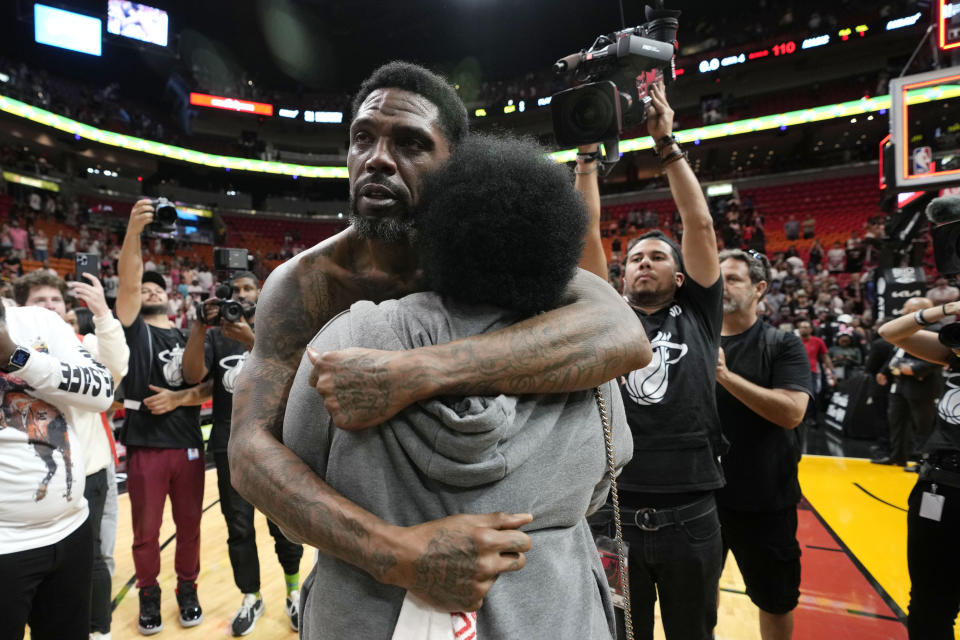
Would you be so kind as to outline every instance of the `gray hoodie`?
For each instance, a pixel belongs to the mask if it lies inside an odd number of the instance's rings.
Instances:
[[[524,528],[533,540],[524,570],[500,575],[478,612],[479,639],[608,639],[614,635],[612,610],[605,577],[585,516],[604,502],[609,484],[603,481],[606,462],[601,421],[592,391],[549,395],[439,398],[417,404],[377,427],[355,433],[334,428],[318,394],[309,385],[310,362],[304,357],[289,397],[283,432],[284,442],[342,495],[394,525],[407,526],[460,513],[531,512],[535,520]],[[355,346],[392,350],[411,349],[496,330],[519,319],[510,313],[493,307],[463,305],[427,291],[379,304],[360,302],[330,321],[310,343],[321,352]],[[390,639],[406,592],[399,588],[379,583],[363,571],[324,554],[317,554],[316,566],[303,587],[300,620],[301,637],[311,639]],[[609,383],[602,387],[610,413],[619,468],[627,462],[633,450],[619,391]]]

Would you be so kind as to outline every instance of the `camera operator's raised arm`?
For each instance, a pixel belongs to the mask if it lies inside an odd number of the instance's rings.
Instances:
[[[878,331],[880,337],[918,358],[934,363],[947,364],[953,351],[939,336],[931,331],[920,331],[920,330],[949,316],[960,314],[960,302],[951,302],[938,307],[927,308],[911,313],[905,314],[882,325]],[[954,343],[948,337],[946,342]],[[949,330],[944,336],[950,336]]]
[[[672,136],[674,112],[667,101],[663,82],[652,84],[649,92],[652,102],[648,109],[647,129],[653,139],[661,164],[668,179],[672,195],[680,214],[683,225],[682,252],[686,273],[702,287],[709,287],[719,279],[720,275],[716,237],[711,216],[699,182],[686,160],[686,156]]]
[[[144,268],[142,259],[141,234],[146,226],[152,222],[154,217],[154,209],[150,200],[144,199],[136,202],[133,206],[118,261],[118,274],[119,280],[116,307],[117,316],[123,326],[131,326],[141,311],[141,283]]]
[[[585,201],[588,218],[584,247],[579,266],[583,269],[589,271],[606,280],[608,276],[606,257],[602,243],[600,228],[601,204],[599,189],[599,171],[600,163],[598,155],[599,145],[594,144],[579,146],[575,170],[575,187]]]

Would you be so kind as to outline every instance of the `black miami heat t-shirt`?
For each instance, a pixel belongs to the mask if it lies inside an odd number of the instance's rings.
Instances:
[[[245,344],[225,337],[218,326],[207,331],[205,339],[205,365],[213,381],[213,425],[208,446],[209,452],[226,452],[229,439],[232,414],[233,394],[237,379],[248,354]]]
[[[672,304],[652,315],[636,311],[644,326],[653,351],[653,358],[647,367],[630,373],[620,379],[620,386],[634,442],[634,456],[620,476],[620,484],[625,491],[640,493],[682,493],[717,489],[724,484],[718,456],[724,451],[715,395],[716,366],[722,322],[722,278],[706,289],[688,277],[679,289]]]
[[[129,327],[123,327],[130,354],[128,372],[123,382],[125,394],[124,401],[126,417],[122,438],[124,445],[163,448],[193,448],[202,449],[203,443],[199,420],[200,406],[183,406],[164,414],[154,416],[142,401],[155,393],[149,385],[177,391],[191,386],[184,383],[182,372],[182,358],[186,341],[184,332],[176,328],[162,329],[147,324],[139,315]]]

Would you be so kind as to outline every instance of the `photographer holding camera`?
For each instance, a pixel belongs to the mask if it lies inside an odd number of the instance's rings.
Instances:
[[[166,283],[162,275],[154,271],[144,271],[140,233],[154,221],[154,203],[145,199],[134,203],[118,261],[119,282],[116,312],[130,350],[129,369],[124,381],[126,418],[122,438],[128,453],[128,488],[134,532],[133,555],[140,597],[139,632],[147,636],[162,630],[160,589],[157,579],[160,568],[159,534],[164,504],[169,494],[176,527],[177,544],[175,562],[178,585],[176,592],[182,625],[189,628],[202,622],[202,611],[197,597],[196,580],[199,573],[200,533],[205,467],[199,405],[210,396],[210,384],[191,386],[184,382],[181,366],[186,337],[169,319]]]
[[[260,592],[260,572],[254,525],[254,507],[240,496],[232,486],[227,451],[231,425],[234,387],[244,362],[254,345],[253,315],[260,291],[258,278],[248,270],[233,274],[230,285],[218,287],[218,296],[230,291],[231,299],[211,298],[198,304],[198,321],[193,323],[183,358],[183,373],[185,381],[190,384],[198,383],[210,376],[213,382],[213,425],[207,450],[214,455],[217,471],[221,510],[226,521],[228,536],[227,542],[235,583],[243,595],[241,606],[232,620],[231,627],[234,637],[250,633],[265,608]],[[276,524],[268,520],[269,531],[275,541],[275,549],[284,573],[287,592],[286,611],[293,629],[298,629],[299,589],[299,566],[303,551],[302,546],[289,541]]]
[[[722,542],[714,491],[725,484],[718,457],[722,453],[723,439],[714,390],[722,321],[723,288],[712,219],[696,177],[672,134],[673,116],[662,81],[650,85],[647,127],[684,225],[682,246],[659,230],[645,233],[628,244],[623,277],[623,294],[643,323],[654,353],[652,363],[621,378],[621,390],[635,444],[634,457],[619,477],[625,539],[629,544],[629,578],[636,638],[653,638],[655,601],[659,598],[665,635],[670,640],[708,640],[716,623],[717,588],[722,567]],[[581,146],[576,168],[576,186],[586,200],[594,224],[598,226],[600,202],[596,190],[599,157],[590,153],[591,147]],[[581,261],[581,266],[596,272],[601,267]],[[598,239],[588,235],[587,247]]]
[[[951,302],[938,307],[922,309],[890,321],[880,327],[879,334],[884,339],[914,356],[928,362],[947,366],[945,373],[946,391],[939,401],[935,428],[923,447],[923,460],[918,481],[909,497],[907,555],[911,586],[907,625],[911,640],[944,640],[953,638],[953,627],[960,603],[960,582],[956,578],[960,569],[960,547],[956,544],[960,536],[960,322],[944,326],[937,335],[920,329],[960,313],[960,302]]]

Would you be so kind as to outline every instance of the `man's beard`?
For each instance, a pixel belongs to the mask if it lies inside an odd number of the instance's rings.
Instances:
[[[663,289],[628,292],[627,297],[630,303],[634,306],[642,308],[647,308],[662,307],[675,298],[676,288]]]
[[[723,299],[723,312],[725,315],[735,313],[741,311],[747,307],[749,303],[749,300],[739,299],[734,297],[726,298]]]
[[[142,316],[149,316],[162,315],[166,316],[168,313],[168,309],[167,305],[161,304],[155,305],[143,305],[141,309]]]
[[[352,196],[350,202],[351,209],[349,219],[359,238],[395,243],[405,242],[412,245],[416,239],[415,217],[410,207],[404,206],[398,215],[388,216],[362,216],[356,210],[356,201]]]

